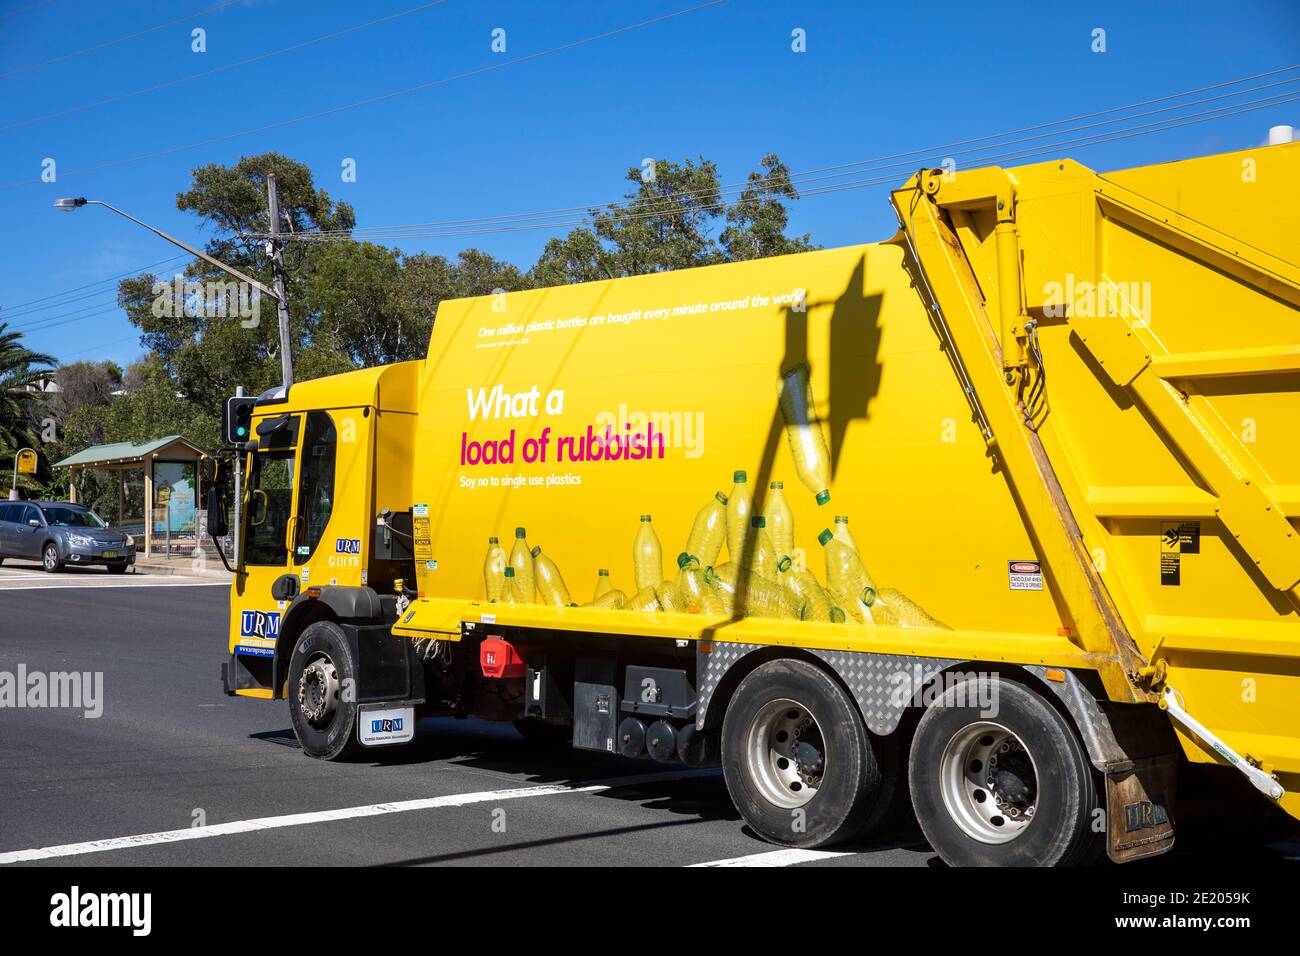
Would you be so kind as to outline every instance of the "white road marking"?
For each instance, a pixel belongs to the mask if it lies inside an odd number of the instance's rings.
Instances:
[[[42,589],[105,589],[131,587],[142,588],[181,587],[230,587],[230,582],[182,579],[178,581],[174,579],[170,580],[102,583],[87,581],[83,583],[61,582],[52,582],[48,584],[8,586],[4,583],[5,579],[0,578],[0,594],[10,591],[18,591]]]
[[[691,867],[782,867],[845,856],[853,854],[843,852],[788,848],[728,859],[692,864]]]
[[[235,821],[204,826],[0,853],[0,865],[102,852],[298,826],[446,807],[455,807],[530,797],[601,792],[647,783],[668,781],[708,775],[707,771],[685,770],[623,777],[582,786],[546,785],[443,796]]]

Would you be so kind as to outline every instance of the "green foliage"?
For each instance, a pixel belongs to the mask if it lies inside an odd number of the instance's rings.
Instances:
[[[55,360],[50,356],[32,351],[21,343],[22,333],[9,330],[6,323],[0,322],[0,461],[7,461],[11,470],[16,452],[27,446],[41,451],[38,422],[43,396],[41,385],[48,377]],[[42,454],[38,459],[38,476],[20,476],[19,483],[30,488],[37,487],[33,479],[48,474],[47,458]]]

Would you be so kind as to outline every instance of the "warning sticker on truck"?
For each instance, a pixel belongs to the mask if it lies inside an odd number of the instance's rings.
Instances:
[[[1039,591],[1043,590],[1043,576],[1040,562],[1035,561],[1008,561],[1009,585],[1010,589],[1027,591],[1032,590]]]
[[[1179,586],[1181,582],[1181,555],[1199,553],[1200,529],[1199,522],[1187,522],[1167,521],[1161,523],[1160,558],[1160,574],[1162,586]]]

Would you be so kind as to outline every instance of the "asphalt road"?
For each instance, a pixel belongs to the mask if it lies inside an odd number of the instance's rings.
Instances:
[[[311,864],[608,865],[693,865],[706,864],[920,866],[940,864],[917,830],[906,830],[873,845],[840,847],[835,854],[784,852],[754,838],[731,807],[719,772],[682,770],[584,752],[537,750],[506,725],[444,719],[422,721],[415,743],[353,763],[327,763],[306,758],[294,742],[285,704],[224,697],[219,679],[227,617],[227,589],[140,577],[120,588],[97,585],[87,576],[44,590],[13,590],[0,578],[0,672],[102,672],[102,715],[93,718],[74,708],[0,709],[0,864],[94,866]],[[1292,847],[1250,852],[1273,862],[1297,855]]]

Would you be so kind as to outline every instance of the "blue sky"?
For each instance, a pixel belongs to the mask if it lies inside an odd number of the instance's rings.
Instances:
[[[615,200],[624,192],[623,173],[647,156],[675,159],[701,155],[718,162],[723,183],[739,182],[765,152],[775,151],[798,172],[1047,122],[1300,63],[1300,2],[1292,0],[1218,2],[948,3],[924,9],[912,3],[731,1],[585,45],[360,108],[150,158],[139,158],[508,61],[691,6],[698,0],[547,3],[450,0],[442,5],[222,73],[45,121],[0,130],[0,215],[6,238],[0,264],[0,317],[25,328],[30,345],[64,359],[134,360],[142,351],[108,284],[68,291],[169,258],[178,249],[102,209],[60,214],[50,204],[68,194],[103,199],[196,245],[207,239],[195,218],[174,208],[194,166],[274,149],[311,166],[321,187],[354,205],[361,226],[511,214]],[[213,12],[218,0],[101,3],[78,0],[5,0],[0,5],[0,128],[223,66],[421,5],[417,0],[243,0]],[[1259,145],[1272,124],[1300,125],[1300,100],[1208,123],[1061,152],[1096,168],[1115,169]],[[885,239],[895,228],[883,185],[810,197],[795,205],[792,225],[827,246]],[[517,231],[464,238],[425,238],[403,242],[403,250],[453,254],[470,244],[528,267],[551,232]],[[357,182],[341,182],[343,158],[356,159]],[[57,182],[40,182],[45,158],[56,160]],[[190,50],[195,27],[206,30],[206,53]],[[791,51],[793,29],[806,30],[806,53]],[[490,50],[495,28],[506,30],[506,53]],[[1095,28],[1105,29],[1105,53],[1092,52]]]

